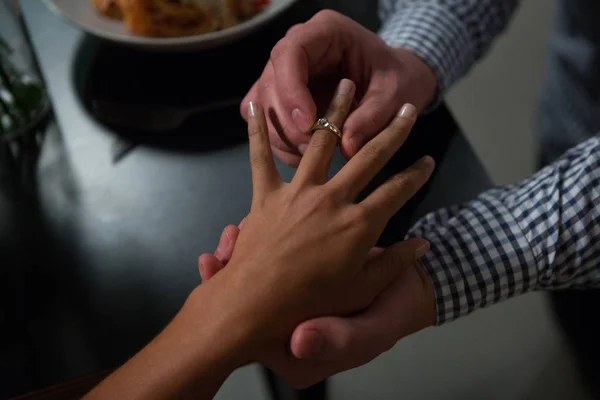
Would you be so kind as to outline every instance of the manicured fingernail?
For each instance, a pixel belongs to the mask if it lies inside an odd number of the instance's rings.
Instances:
[[[306,340],[310,342],[310,345],[308,351],[308,356],[311,358],[316,357],[322,354],[323,350],[324,344],[323,336],[317,331],[308,331]]]
[[[424,244],[418,248],[415,252],[415,257],[418,259],[422,258],[430,249],[430,244],[427,242],[428,243]]]
[[[346,95],[350,94],[354,87],[354,84],[351,80],[347,79],[342,79],[338,86],[337,91],[337,95]]]
[[[306,144],[302,144],[298,145],[298,150],[300,154],[304,155],[304,154],[306,151],[308,147],[308,145]]]
[[[399,113],[399,116],[404,118],[411,119],[416,119],[417,117],[417,111],[414,105],[406,103],[401,109]]]
[[[254,102],[250,101],[249,104],[248,111],[249,109],[249,115],[253,117],[256,116],[257,112],[257,106]]]
[[[292,119],[297,128],[302,132],[307,132],[311,129],[312,123],[309,119],[307,115],[299,109],[295,108],[292,112]]]

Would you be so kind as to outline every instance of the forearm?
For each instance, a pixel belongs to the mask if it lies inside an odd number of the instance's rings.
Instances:
[[[495,189],[464,205],[432,213],[417,223],[409,235],[428,239],[432,244],[432,250],[423,258],[423,263],[435,286],[438,324],[450,321],[473,311],[527,291],[600,287],[600,225],[600,139],[596,137],[566,153],[559,161],[520,184],[504,188]]]
[[[193,292],[182,309],[168,326],[147,346],[87,395],[85,399],[105,399],[109,398],[138,399],[167,399],[176,398],[211,399],[232,371],[244,363],[240,356],[243,352],[239,351],[242,337],[221,318],[212,311],[217,308],[210,304],[213,299],[205,294],[203,286]]]
[[[504,30],[518,4],[518,0],[380,0],[380,14],[383,24],[380,35],[390,46],[410,49],[427,63],[436,73],[439,83],[439,90],[442,94],[468,71],[488,50],[497,36]]]

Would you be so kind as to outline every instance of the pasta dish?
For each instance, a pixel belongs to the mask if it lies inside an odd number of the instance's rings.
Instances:
[[[130,33],[137,35],[151,37],[177,37],[203,34],[234,26],[252,17],[262,11],[268,4],[270,0],[92,0],[97,11],[107,17],[123,21]]]

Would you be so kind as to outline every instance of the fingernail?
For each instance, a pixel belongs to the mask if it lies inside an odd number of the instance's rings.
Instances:
[[[250,101],[249,104],[248,111],[249,109],[249,115],[253,117],[256,116],[257,112],[257,106],[254,102]]]
[[[418,248],[415,252],[415,257],[418,259],[422,258],[430,249],[430,243],[428,242],[425,244],[424,244]]]
[[[306,144],[302,144],[298,145],[298,150],[300,154],[304,155],[304,154],[306,151],[308,147],[308,145]]]
[[[215,252],[215,256],[219,256],[224,254],[228,248],[231,242],[231,240],[227,232],[227,230],[226,229],[222,235],[217,248]]]
[[[399,116],[403,118],[412,119],[416,119],[417,117],[417,111],[414,105],[407,103],[401,109],[399,113]]]
[[[433,158],[429,156],[425,156],[419,160],[420,167],[421,166],[425,168],[429,168],[435,165],[435,162]]]
[[[312,123],[309,119],[306,114],[299,109],[295,108],[292,112],[292,119],[294,122],[297,128],[302,132],[307,132],[311,129]]]
[[[306,339],[311,343],[308,350],[308,356],[311,358],[318,356],[322,354],[324,345],[324,341],[322,335],[317,331],[310,331],[306,333],[308,337]]]
[[[347,79],[342,79],[338,86],[337,91],[337,95],[346,95],[350,94],[353,89],[354,85],[354,84],[351,80]]]

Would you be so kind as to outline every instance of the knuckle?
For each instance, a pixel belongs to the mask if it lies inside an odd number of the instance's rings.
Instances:
[[[351,96],[343,96],[339,95],[334,97],[334,98],[330,103],[326,112],[329,117],[335,116],[343,113],[345,114],[350,108],[352,100]]]
[[[319,11],[314,17],[314,20],[319,22],[326,21],[328,22],[333,21],[338,21],[341,16],[341,14],[333,10],[329,9]]]
[[[271,74],[264,73],[261,77],[257,85],[257,92],[259,99],[260,100],[264,102],[264,98],[268,96],[266,95],[273,85],[274,83],[274,79],[273,79]],[[266,107],[265,103],[262,107]]]
[[[339,100],[339,96],[336,96],[329,104],[325,114],[329,116],[330,117],[336,114],[340,111],[342,110],[342,105],[340,101]]]
[[[373,127],[378,130],[384,127],[385,123],[381,120],[385,106],[384,102],[380,100],[372,100],[369,106],[369,112],[363,116],[364,125]]]
[[[389,179],[389,183],[393,190],[397,192],[402,192],[412,188],[413,187],[418,185],[418,181],[414,176],[406,174],[398,174]]]
[[[314,212],[315,210],[326,209],[331,209],[335,207],[333,197],[327,191],[321,190],[317,190],[308,197],[308,203],[307,212]]]
[[[359,203],[350,208],[349,214],[346,220],[346,224],[349,229],[354,229],[360,232],[368,231],[371,227],[373,218],[369,210],[361,204]]]
[[[250,164],[252,168],[261,168],[268,164],[267,163],[268,158],[266,152],[263,151],[250,155]]]
[[[354,209],[353,219],[357,222],[360,223],[367,223],[370,219],[370,213],[367,208],[363,206],[359,203]]]
[[[270,56],[270,60],[274,63],[282,57],[285,53],[288,47],[289,43],[289,39],[285,36],[284,38],[278,41],[271,51]]]
[[[260,126],[256,124],[250,124],[250,126],[248,128],[248,135],[251,139],[252,138],[259,136],[263,134],[263,128]]]
[[[277,90],[279,97],[280,95],[280,100],[289,99],[291,99],[295,97],[297,92],[295,87],[289,84],[285,83],[285,84],[278,85]]]
[[[291,36],[296,35],[302,32],[304,24],[299,23],[301,24],[296,24],[294,25],[287,31],[285,36],[287,37]]]

